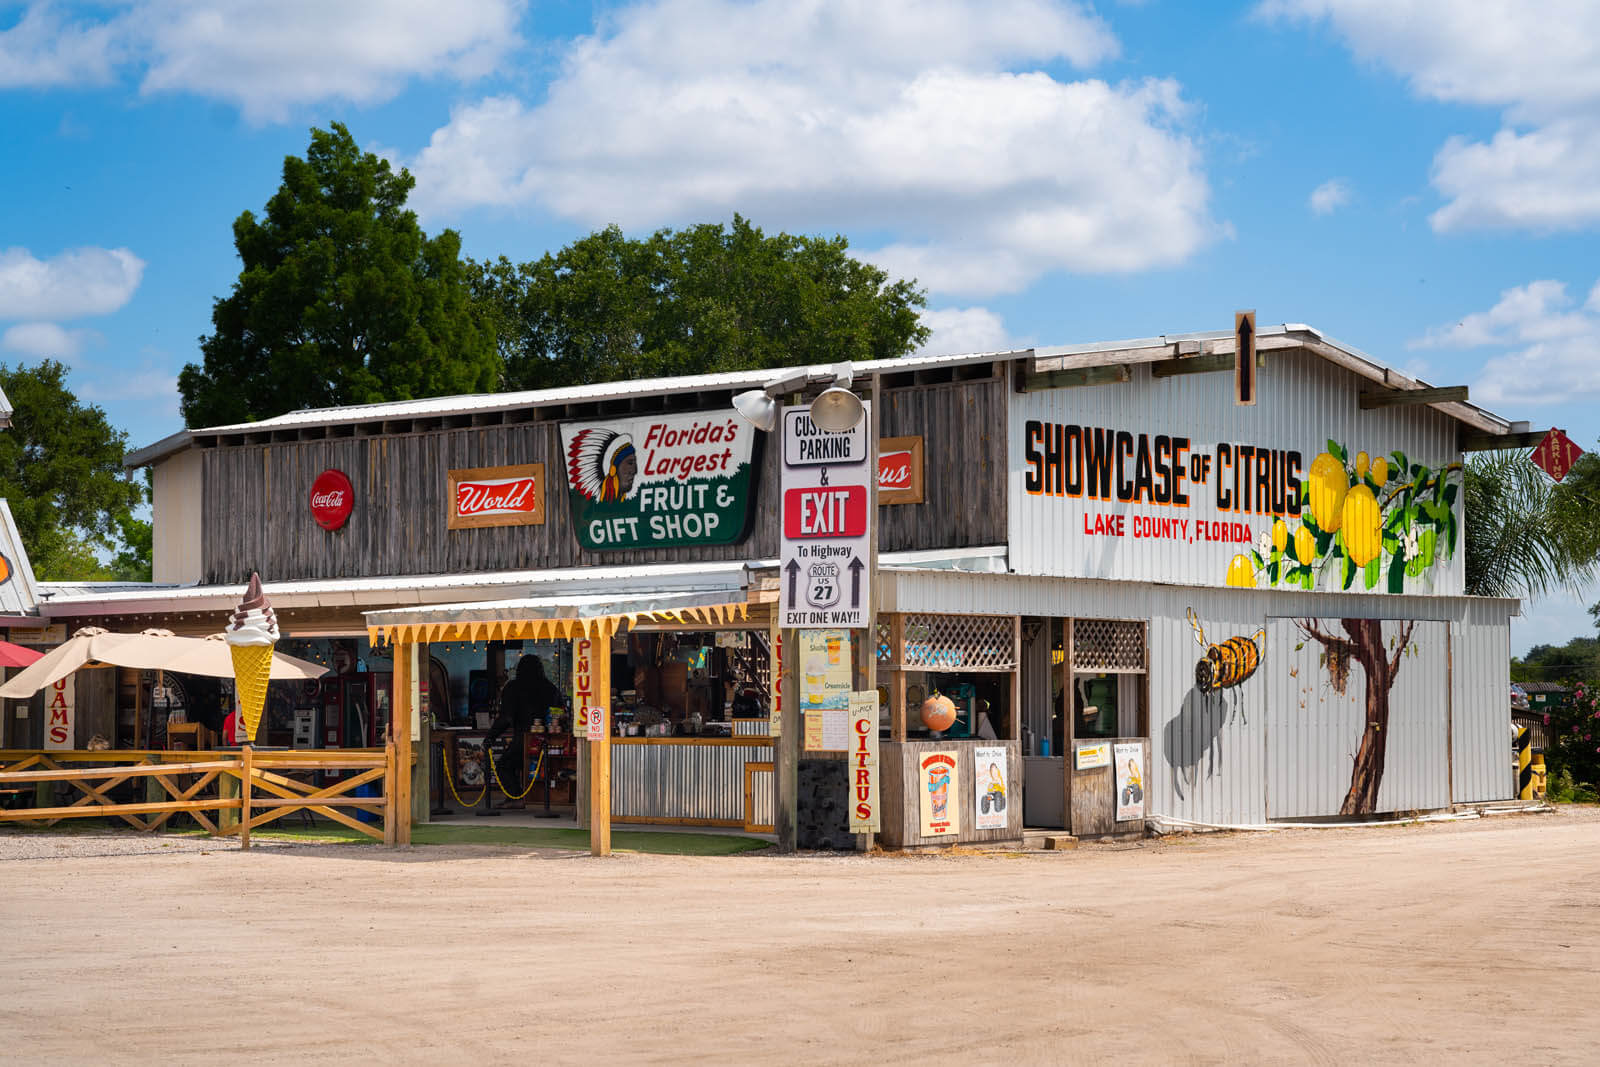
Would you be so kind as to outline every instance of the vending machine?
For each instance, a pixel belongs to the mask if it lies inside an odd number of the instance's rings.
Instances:
[[[385,743],[392,706],[393,676],[391,672],[357,672],[323,680],[322,686],[322,735],[324,748],[379,748]],[[326,778],[335,779],[349,772],[327,771]]]

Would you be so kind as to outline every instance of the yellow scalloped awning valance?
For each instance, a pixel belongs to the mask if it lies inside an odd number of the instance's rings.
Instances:
[[[719,626],[748,618],[748,603],[733,603],[625,613],[587,618],[436,621],[369,626],[369,638],[373,643],[386,642],[397,644],[432,643],[443,641],[559,640],[608,638],[619,631],[642,622],[667,622],[688,625]]]

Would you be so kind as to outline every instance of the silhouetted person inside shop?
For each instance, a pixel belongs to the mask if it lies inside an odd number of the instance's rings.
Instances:
[[[542,662],[535,654],[525,654],[518,660],[514,676],[502,689],[499,701],[499,709],[485,739],[486,750],[503,735],[509,732],[511,737],[504,754],[496,764],[502,785],[510,794],[523,793],[527,788],[524,771],[527,736],[534,718],[547,716],[549,708],[563,706],[562,692],[546,677]],[[508,797],[502,806],[509,808],[524,808],[523,801],[513,801]]]

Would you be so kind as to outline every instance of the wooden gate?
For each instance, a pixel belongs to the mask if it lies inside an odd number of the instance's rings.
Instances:
[[[190,815],[213,836],[238,836],[242,848],[249,848],[250,832],[295,812],[314,813],[390,845],[409,841],[409,809],[400,805],[395,749],[392,743],[382,749],[259,751],[252,748],[207,752],[141,751],[0,751],[0,798],[14,802],[44,783],[67,782],[82,795],[66,806],[10,807],[0,811],[0,821],[53,824],[67,818],[115,817],[142,831],[154,831],[179,812]],[[144,799],[115,799],[109,791],[137,779],[146,782]],[[322,771],[356,772],[325,783],[317,780]],[[368,813],[374,821],[361,821],[359,813]]]

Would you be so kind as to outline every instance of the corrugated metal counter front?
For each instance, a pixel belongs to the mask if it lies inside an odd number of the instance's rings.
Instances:
[[[772,741],[767,738],[611,738],[611,813],[614,821],[717,825],[766,830],[772,824]]]

